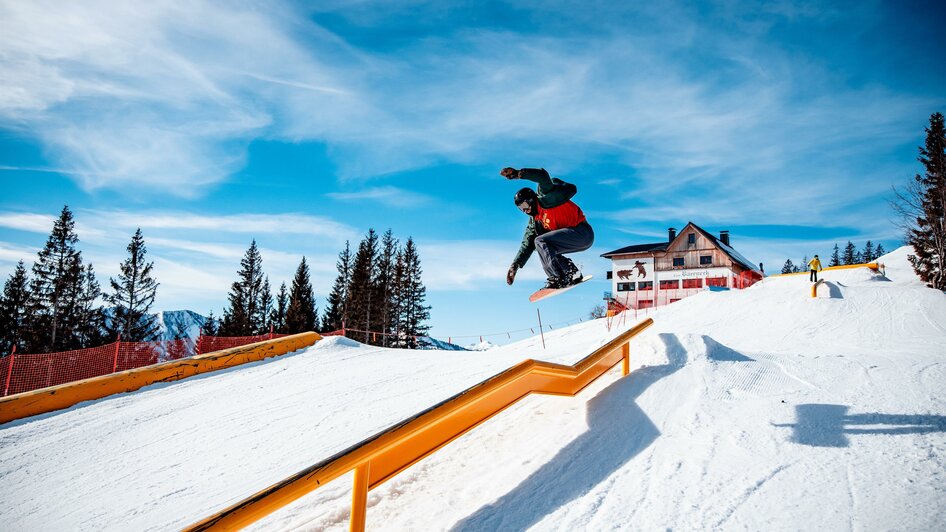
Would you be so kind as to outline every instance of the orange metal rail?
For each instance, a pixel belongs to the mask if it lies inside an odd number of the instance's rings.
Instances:
[[[349,471],[355,470],[350,530],[361,531],[365,528],[367,492],[531,393],[573,396],[621,361],[624,376],[629,373],[629,340],[654,323],[650,317],[612,340],[572,366],[527,360],[369,438],[259,492],[191,526],[185,530],[231,530],[243,527],[273,512]]]
[[[113,394],[133,391],[154,383],[180,380],[188,377],[288,353],[314,344],[322,337],[314,332],[306,332],[205,354],[100,376],[12,395],[0,399],[0,424],[30,416],[70,407],[81,402],[102,398]]]

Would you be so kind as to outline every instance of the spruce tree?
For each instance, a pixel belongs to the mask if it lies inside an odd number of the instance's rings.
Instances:
[[[121,264],[118,279],[110,278],[111,292],[105,296],[106,301],[112,305],[113,316],[108,328],[108,335],[114,338],[120,334],[124,341],[142,341],[154,339],[159,331],[159,326],[156,315],[150,313],[150,309],[154,301],[158,284],[151,275],[153,263],[145,261],[147,252],[140,228],[138,228],[126,249],[130,256]]]
[[[372,312],[377,306],[376,289],[374,285],[375,264],[378,254],[377,250],[378,240],[374,229],[370,229],[361,242],[353,260],[352,273],[348,289],[349,297],[349,305],[348,312],[351,323],[347,326],[365,332],[352,335],[356,338],[363,339],[365,344],[370,342],[370,331],[376,330],[371,327],[377,322],[377,313]]]
[[[837,266],[841,265],[840,252],[838,244],[836,243],[833,250],[828,266],[830,267]]]
[[[861,254],[861,260],[865,263],[870,263],[876,257],[872,242],[868,240],[865,245],[863,252]]]
[[[201,336],[217,336],[219,331],[219,325],[218,321],[214,315],[213,310],[211,310],[205,320],[201,328]]]
[[[275,328],[271,320],[273,309],[273,298],[268,277],[267,275],[261,288],[258,309],[258,315],[256,320],[260,325],[260,334],[267,333]]]
[[[407,343],[406,348],[417,349],[417,336],[425,336],[430,329],[426,322],[430,316],[430,307],[425,305],[426,291],[422,281],[422,270],[418,253],[411,237],[408,238],[400,258],[403,264],[401,269],[402,277],[400,289],[402,293],[401,300],[401,324],[400,331]]]
[[[809,267],[808,265],[809,263],[809,259],[807,255],[805,255],[802,260],[799,264],[797,268],[798,268],[798,271],[808,271]]]
[[[348,311],[349,295],[348,288],[350,284],[352,269],[352,259],[349,242],[346,241],[344,250],[340,254],[336,264],[338,273],[327,300],[323,322],[324,330],[327,332],[339,330],[345,327],[348,322]]]
[[[27,332],[29,305],[30,300],[29,283],[26,270],[21,259],[4,285],[3,292],[0,296],[0,356],[7,356],[14,347],[21,353],[25,348],[25,336]]]
[[[289,302],[289,297],[285,281],[281,285],[275,301],[275,305],[272,311],[270,318],[274,331],[281,334],[286,333],[286,318]]]
[[[790,259],[787,259],[781,270],[781,274],[786,274],[793,273],[797,272],[797,268]]]
[[[881,243],[878,243],[874,253],[875,257],[874,256],[875,259],[880,257],[886,254],[886,252]]]
[[[73,310],[70,314],[70,329],[72,337],[67,348],[74,349],[90,347],[101,345],[111,340],[105,331],[105,314],[103,306],[97,303],[102,294],[91,263],[80,270],[75,288],[74,305]]]
[[[238,273],[239,280],[232,284],[229,296],[229,307],[224,312],[220,334],[228,336],[247,336],[260,334],[265,326],[260,320],[262,315],[260,309],[264,279],[262,269],[262,259],[254,238],[241,261],[241,269]]]
[[[316,310],[314,302],[314,295],[311,283],[309,268],[303,256],[294,276],[289,297],[289,303],[286,315],[286,331],[291,334],[316,330]]]
[[[854,244],[850,241],[848,241],[843,253],[841,259],[843,265],[848,265],[857,264],[859,261],[859,255]]]
[[[68,299],[68,295],[74,292],[73,288],[80,282],[81,266],[80,252],[76,248],[78,238],[75,232],[73,216],[68,206],[64,206],[43,249],[39,253],[32,269],[30,313],[31,317],[30,332],[27,349],[32,352],[46,352],[55,351],[67,344],[63,340],[63,326],[72,319],[69,313],[74,307],[74,303]]]
[[[394,293],[397,284],[394,275],[398,249],[398,242],[393,236],[392,232],[389,228],[382,237],[380,254],[378,258],[375,279],[376,294],[379,327],[381,332],[385,333],[378,339],[378,343],[386,347],[391,345],[390,336],[394,329],[392,324],[394,320]]]
[[[943,114],[937,112],[931,115],[924,147],[919,148],[918,160],[925,168],[924,175],[915,174],[914,181],[915,196],[913,200],[915,206],[916,216],[907,233],[906,244],[912,246],[914,253],[908,257],[916,273],[929,287],[946,291],[946,229],[946,131]]]

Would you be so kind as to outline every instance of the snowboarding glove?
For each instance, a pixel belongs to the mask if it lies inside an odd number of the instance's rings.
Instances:
[[[510,267],[507,273],[506,282],[507,280],[507,285],[512,285],[514,281],[517,271],[519,267],[515,262]]]
[[[506,167],[501,170],[500,174],[508,179],[518,179],[520,171],[516,169],[510,167]]]

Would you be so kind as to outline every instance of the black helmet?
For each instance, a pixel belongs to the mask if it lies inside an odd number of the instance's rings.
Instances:
[[[527,187],[521,189],[515,194],[514,199],[515,205],[528,214],[533,214],[537,203],[537,193],[532,189]]]

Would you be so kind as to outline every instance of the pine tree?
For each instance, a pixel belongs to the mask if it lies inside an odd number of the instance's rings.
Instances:
[[[316,330],[316,310],[314,302],[314,295],[311,282],[309,269],[304,256],[297,269],[293,280],[289,298],[289,304],[286,314],[286,329],[289,334],[293,334]]]
[[[808,271],[809,265],[808,267],[809,261],[809,259],[807,255],[805,255],[802,260],[797,267],[798,271]]]
[[[267,275],[261,288],[258,309],[258,314],[255,321],[260,324],[259,333],[266,333],[275,328],[271,318],[273,311],[273,298],[268,277]]]
[[[878,243],[874,253],[874,257],[875,259],[880,257],[886,254],[886,252],[881,243]]]
[[[875,254],[872,242],[868,240],[865,245],[863,252],[861,254],[861,260],[865,263],[870,263],[876,257]]]
[[[70,317],[69,313],[73,307],[73,303],[67,299],[67,292],[79,282],[78,276],[81,272],[81,254],[76,248],[78,238],[74,230],[74,220],[71,212],[66,205],[56,221],[44,247],[39,253],[32,270],[30,314],[31,318],[29,339],[27,343],[27,349],[32,352],[48,352],[57,350],[64,345],[62,329]]]
[[[408,237],[406,244],[400,256],[402,264],[400,271],[402,272],[401,286],[400,317],[401,322],[400,333],[406,341],[406,348],[417,349],[417,336],[425,336],[429,330],[429,326],[425,323],[430,317],[430,307],[425,305],[426,291],[421,279],[422,271],[418,254],[412,238]]]
[[[211,310],[205,320],[202,326],[201,331],[201,336],[217,336],[219,331],[219,325],[218,321],[214,315],[213,310]]]
[[[97,302],[102,294],[91,263],[80,271],[75,289],[74,306],[71,316],[69,330],[71,330],[72,338],[67,348],[73,349],[97,346],[102,344],[109,340],[105,328],[105,315],[104,308]]]
[[[836,243],[833,250],[828,267],[838,266],[841,265],[840,252],[838,244]]]
[[[230,336],[247,336],[260,334],[265,326],[260,320],[260,308],[263,285],[262,258],[254,239],[241,261],[241,269],[238,273],[239,280],[232,284],[229,296],[229,308],[225,309],[222,321],[220,334]]]
[[[912,200],[916,216],[907,233],[906,244],[913,247],[914,254],[910,255],[909,259],[916,273],[929,287],[946,291],[946,129],[943,115],[937,112],[931,115],[925,143],[919,150],[918,160],[925,168],[924,175],[915,174]]]
[[[118,279],[110,278],[112,292],[105,296],[106,301],[112,305],[113,315],[108,331],[110,337],[120,336],[124,341],[143,341],[155,338],[159,330],[156,316],[149,312],[154,301],[158,284],[151,275],[154,262],[146,262],[147,251],[140,228],[138,228],[126,249],[130,256],[121,264]]]
[[[30,295],[27,273],[22,259],[6,282],[0,300],[0,356],[6,356],[15,347],[19,352],[23,352],[26,346],[24,337],[27,332]]]
[[[848,241],[843,253],[841,259],[843,265],[850,265],[859,263],[859,255],[854,244],[850,241]]]
[[[794,273],[798,271],[797,267],[792,263],[791,259],[787,259],[781,270],[781,273],[784,274]]]
[[[377,314],[372,312],[377,306],[374,283],[375,263],[377,259],[377,250],[378,240],[374,229],[370,229],[360,244],[353,260],[352,273],[348,289],[349,297],[349,305],[348,312],[351,322],[348,327],[363,331],[353,336],[360,339],[362,333],[365,344],[370,342],[370,331],[377,330],[371,327],[377,322]]]
[[[346,241],[344,250],[340,254],[336,264],[338,273],[332,289],[328,297],[323,322],[324,330],[328,332],[339,330],[345,327],[348,321],[348,309],[349,297],[348,288],[350,284],[352,269],[352,259],[349,242]]]
[[[277,294],[275,306],[272,311],[270,318],[274,331],[281,334],[286,333],[286,318],[289,302],[289,296],[287,290],[286,283],[282,282],[278,294]]]
[[[389,228],[382,237],[380,254],[378,258],[375,279],[376,296],[379,328],[383,333],[378,343],[386,347],[390,345],[390,335],[393,331],[394,311],[394,292],[396,288],[396,280],[394,276],[395,265],[398,249],[398,242],[393,236],[392,232]]]

